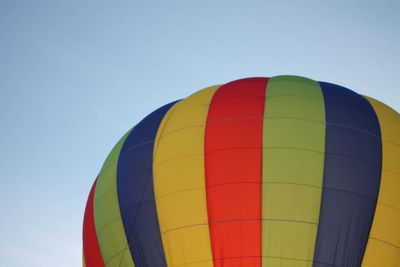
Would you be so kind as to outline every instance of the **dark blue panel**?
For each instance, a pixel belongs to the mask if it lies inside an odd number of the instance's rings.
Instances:
[[[149,115],[138,124],[127,137],[122,147],[118,161],[117,172],[117,187],[118,197],[122,220],[133,260],[136,267],[149,266],[167,266],[165,258],[159,226],[154,196],[152,169],[154,143],[159,126],[166,113],[176,102],[174,102],[160,108]]]
[[[375,211],[380,184],[382,157],[382,149],[380,127],[378,119],[373,108],[365,98],[345,88],[332,84],[319,82],[324,95],[326,114],[326,142],[324,176],[320,215],[314,258],[314,267],[326,267],[330,266],[351,267],[361,266]]]

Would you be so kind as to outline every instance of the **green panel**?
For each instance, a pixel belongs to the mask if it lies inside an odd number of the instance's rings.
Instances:
[[[262,267],[312,267],[318,224],[322,189],[325,145],[325,114],[324,101],[321,89],[318,83],[312,80],[300,77],[290,76],[278,76],[270,79],[267,86],[264,119],[263,135],[262,206]]]
[[[122,146],[126,138],[131,131],[130,131],[124,135],[109,154],[99,174],[94,197],[94,217],[97,236],[103,259],[107,267],[134,267],[134,265],[126,239],[124,227],[121,218],[120,210],[117,193],[117,166],[119,154]]]

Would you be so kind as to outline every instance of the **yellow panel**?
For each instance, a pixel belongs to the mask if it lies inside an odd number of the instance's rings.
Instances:
[[[370,238],[368,241],[367,250],[364,257],[362,267],[395,267],[399,266],[399,248],[391,246],[379,241]]]
[[[204,152],[205,124],[211,99],[218,86],[213,86],[200,91],[177,103],[165,116],[160,126],[156,139],[156,145],[154,150],[153,171],[154,187],[157,210],[164,250],[168,266],[196,266],[209,267],[213,266],[207,210],[205,185]]]
[[[381,129],[383,153],[382,174],[377,206],[367,246],[362,265],[362,267],[396,267],[400,266],[400,166],[399,162],[400,152],[400,117],[398,113],[384,104],[374,99],[366,97],[374,108],[379,119]]]

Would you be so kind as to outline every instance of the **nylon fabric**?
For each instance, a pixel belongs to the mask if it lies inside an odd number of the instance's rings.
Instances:
[[[200,91],[174,105],[168,112],[162,121],[157,134],[154,151],[153,164],[154,190],[157,210],[165,255],[168,266],[213,267],[208,220],[205,186],[204,159],[204,144],[205,126],[210,100],[218,86],[213,86]]]
[[[127,132],[120,140],[112,150],[108,156],[99,174],[94,197],[94,218],[97,235],[102,255],[104,262],[107,267],[134,267],[134,265],[127,241],[125,232],[121,217],[117,191],[117,163],[121,148],[130,131]]]
[[[211,102],[207,120],[205,142],[205,160],[207,195],[207,204],[210,226],[211,242],[215,267],[230,266],[230,267],[251,266],[257,267],[261,266],[261,174],[262,152],[262,133],[265,92],[268,78],[247,78],[249,79],[238,80],[221,86],[214,95]]]
[[[185,99],[168,104],[151,113],[119,140],[106,159],[91,189],[87,200],[83,222],[82,267],[185,267],[395,267],[400,266],[400,118],[399,113],[375,99],[362,96],[344,87],[296,76],[277,76],[272,78],[247,78],[201,90]]]
[[[153,151],[154,143],[159,126],[165,114],[176,102],[173,102],[162,107],[152,113],[135,126],[134,130],[128,135],[122,147],[118,161],[117,172],[117,182],[118,198],[121,211],[121,215],[130,251],[134,262],[137,267],[144,266],[156,266],[161,267],[166,265],[165,257],[162,243],[154,197],[152,166],[153,160]]]
[[[93,210],[94,194],[97,181],[97,177],[90,191],[86,206],[84,217],[83,230],[83,265],[89,267],[103,267],[104,265],[100,249],[98,242],[95,228]]]
[[[366,97],[373,107],[378,117],[382,134],[383,157],[382,168],[382,173],[378,201],[363,261],[361,267],[396,267],[400,266],[400,195],[398,191],[400,187],[400,167],[399,163],[400,147],[400,117],[398,113],[386,105],[370,97]]]
[[[265,104],[263,135],[262,188],[262,267],[307,267],[312,266],[319,217],[324,163],[325,141],[325,110],[322,92],[318,83],[309,79],[293,76],[278,76],[270,79],[267,88]]]
[[[324,179],[320,217],[314,259],[314,267],[321,267],[331,266],[352,267],[360,266],[364,254],[374,215],[379,189],[381,173],[382,153],[380,126],[374,110],[366,99],[350,90],[337,85],[320,82],[324,97],[326,114],[326,142]]]

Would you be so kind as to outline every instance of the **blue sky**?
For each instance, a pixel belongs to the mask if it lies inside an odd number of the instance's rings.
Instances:
[[[336,83],[380,100],[400,111],[400,89],[398,81],[400,68],[400,2],[396,0],[276,1],[239,0],[163,1],[114,1],[0,0],[0,116],[1,130],[0,147],[0,213],[0,265],[10,267],[81,266],[81,228],[85,202],[92,183],[109,151],[123,134],[150,112],[171,101],[182,98],[204,87],[246,77],[291,74]]]

